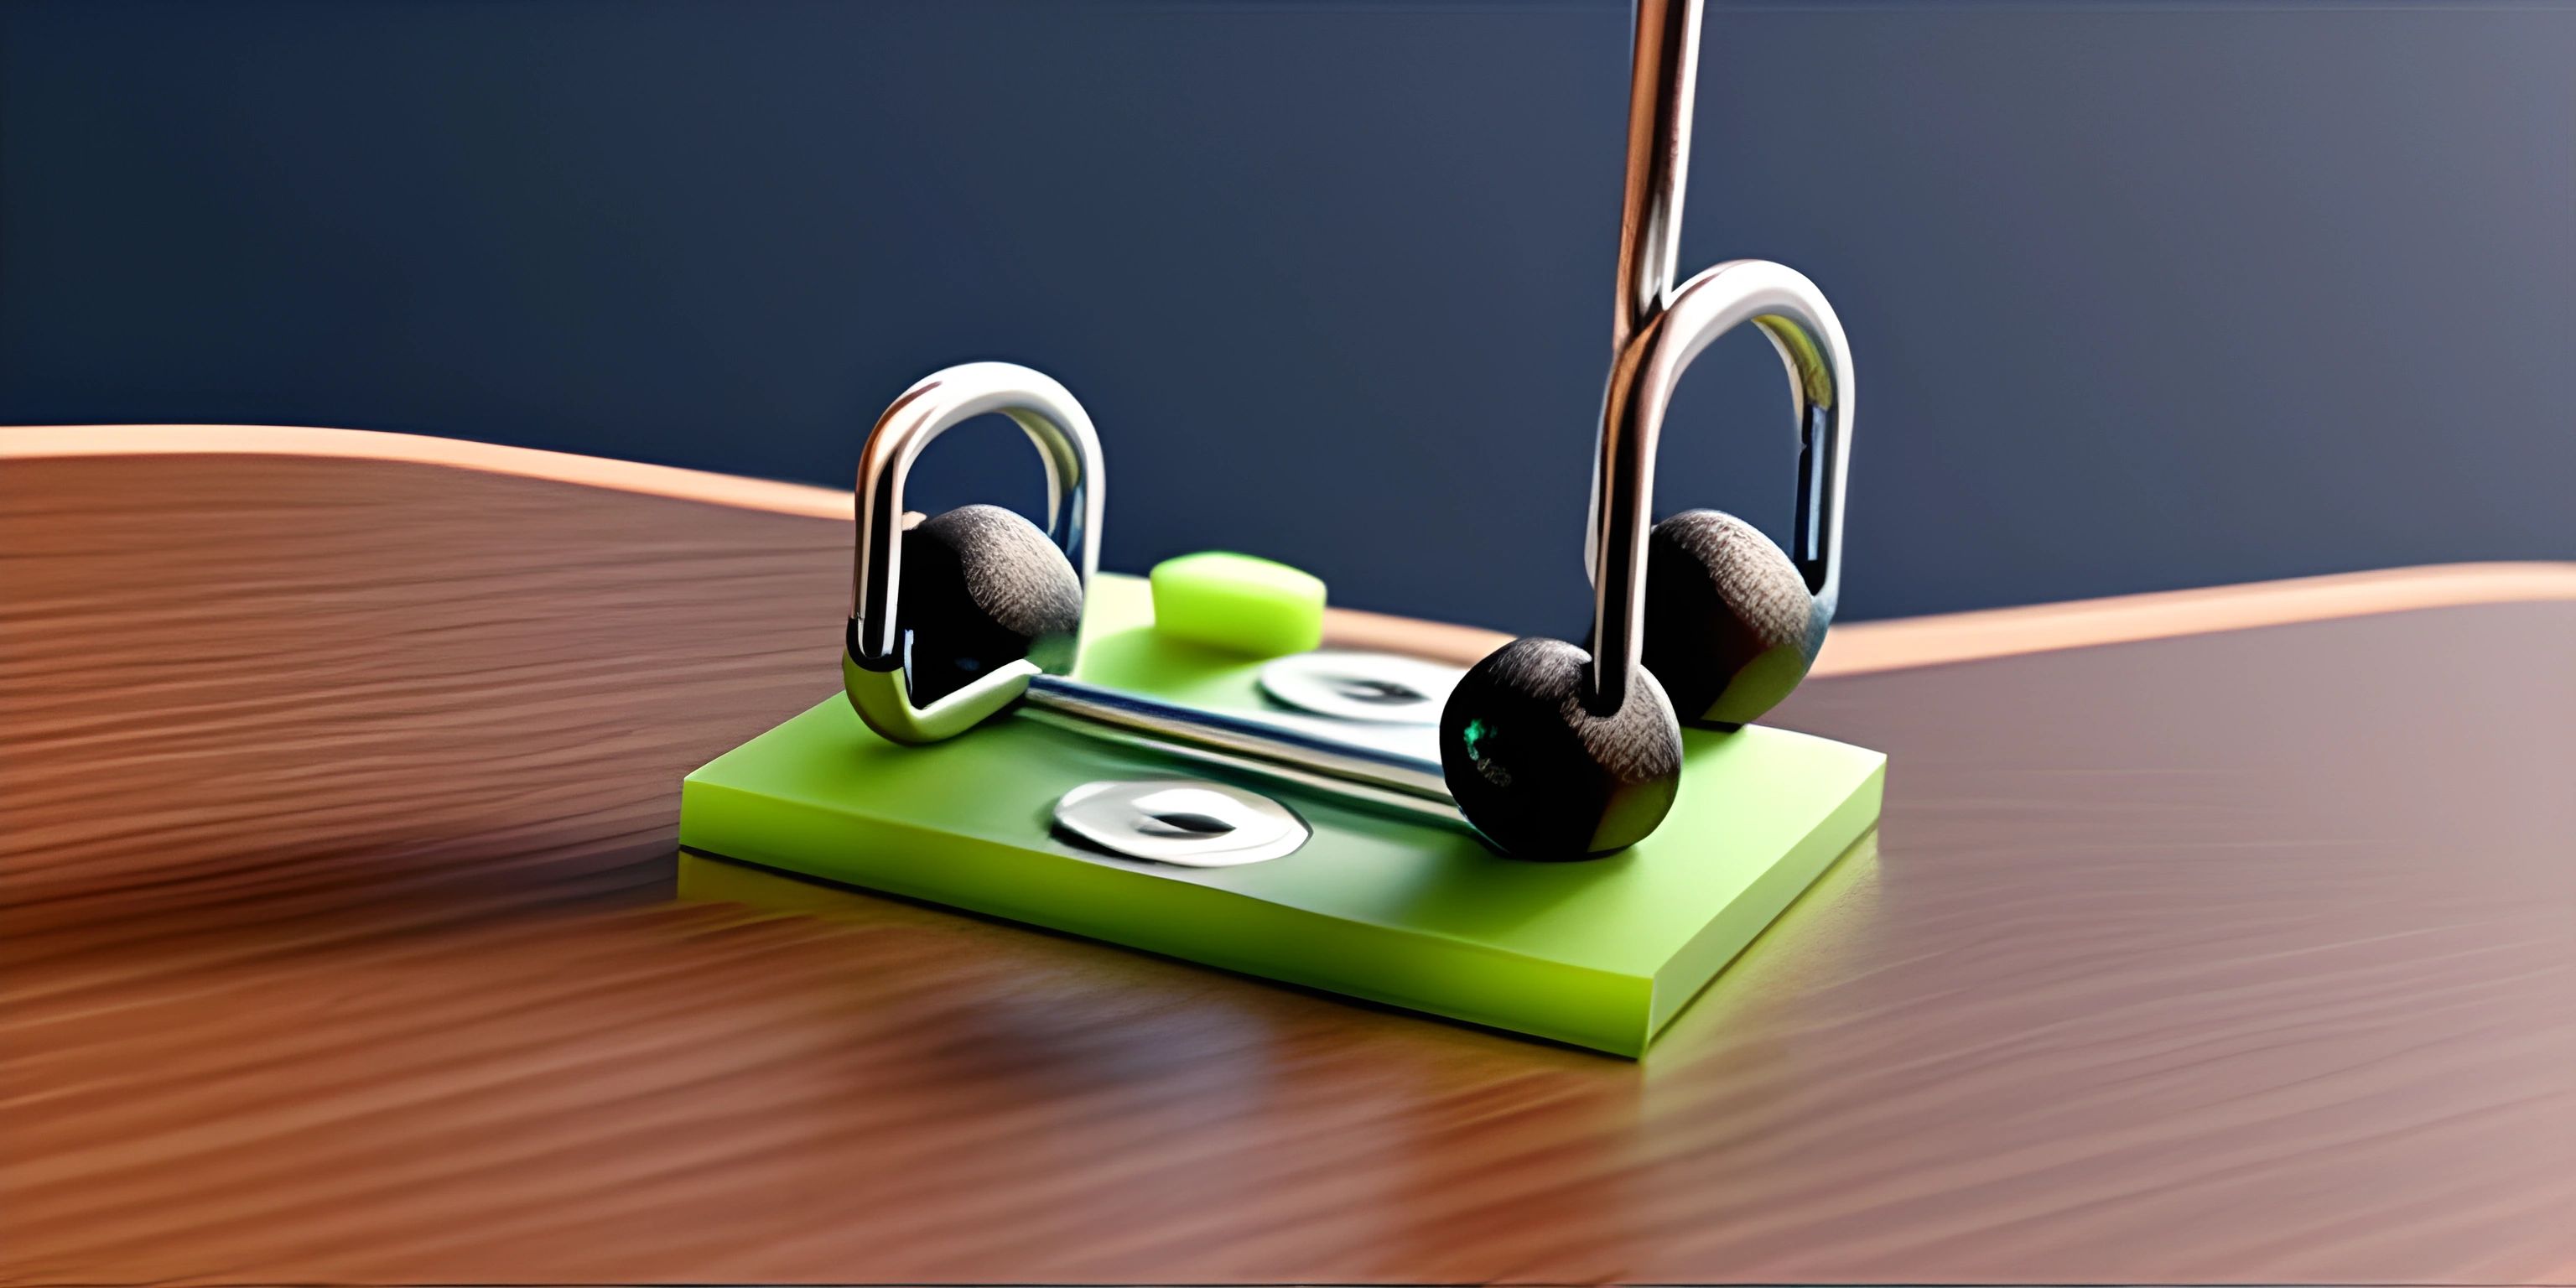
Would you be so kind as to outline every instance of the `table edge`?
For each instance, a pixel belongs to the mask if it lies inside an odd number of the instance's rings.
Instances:
[[[1842,624],[1834,630],[1810,674],[1822,677],[1865,674],[2062,650],[2424,609],[2524,602],[2576,601],[2576,561],[2455,562]],[[815,485],[402,432],[268,425],[114,424],[0,427],[0,461],[170,455],[259,455],[362,461],[466,470],[789,516],[846,522],[854,515],[852,494]],[[1327,642],[1340,647],[1387,649],[1469,664],[1512,637],[1490,629],[1338,607],[1327,610]]]

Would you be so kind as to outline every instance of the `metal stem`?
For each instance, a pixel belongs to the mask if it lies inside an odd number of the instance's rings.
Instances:
[[[1622,352],[1638,330],[1665,307],[1679,278],[1677,263],[1687,176],[1702,0],[1638,0],[1634,16],[1634,41],[1618,268],[1619,293],[1612,336],[1612,354]]]
[[[1282,720],[1197,709],[1050,675],[1032,678],[1022,701],[1029,714],[1088,735],[1215,763],[1374,804],[1432,815],[1462,824],[1438,761],[1328,737]]]
[[[1633,17],[1633,50],[1615,306],[1610,353],[1615,365],[1638,333],[1668,306],[1680,276],[1677,269],[1696,90],[1696,68],[1702,25],[1702,0],[1638,0]],[[1604,476],[1600,453],[1604,445],[1598,438],[1585,532],[1584,563],[1597,589],[1601,580]],[[1651,494],[1636,501],[1640,509],[1652,506]]]

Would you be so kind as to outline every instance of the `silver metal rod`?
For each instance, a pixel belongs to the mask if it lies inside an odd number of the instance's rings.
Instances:
[[[1202,710],[1049,675],[1032,678],[1021,702],[1031,715],[1094,736],[1221,764],[1347,797],[1462,822],[1438,761],[1325,736],[1280,720]]]
[[[1453,827],[1471,834],[1475,831],[1453,805],[1350,780],[1324,776],[1278,762],[1238,756],[1214,749],[1164,741],[1145,733],[1104,725],[1061,711],[1041,706],[1026,709],[1020,716],[1092,740],[1121,745],[1193,763],[1217,773],[1245,776],[1286,786],[1346,805],[1430,824]]]
[[[1648,320],[1665,307],[1679,278],[1677,266],[1687,175],[1702,8],[1702,0],[1638,0],[1634,14],[1634,41],[1618,268],[1619,292],[1610,349],[1615,357]]]
[[[1680,277],[1678,263],[1696,88],[1696,67],[1702,27],[1702,0],[1638,0],[1633,13],[1633,49],[1615,305],[1610,353],[1614,365],[1638,332],[1668,306]],[[1584,561],[1597,586],[1600,574],[1599,530],[1604,480],[1596,461],[1586,522]],[[1651,495],[1640,503],[1651,507]]]

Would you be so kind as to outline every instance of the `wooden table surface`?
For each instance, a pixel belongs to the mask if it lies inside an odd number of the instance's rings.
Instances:
[[[1638,1064],[1420,1018],[935,909],[732,873],[747,903],[674,899],[676,787],[682,773],[831,690],[849,556],[847,501],[810,489],[367,434],[146,429],[0,432],[0,1282],[1792,1280],[2567,1283],[2576,1267],[2576,567],[2489,566],[1851,628],[1778,720],[1891,754],[1884,826],[1773,927]],[[1344,616],[1336,635],[1472,653],[1485,636]]]

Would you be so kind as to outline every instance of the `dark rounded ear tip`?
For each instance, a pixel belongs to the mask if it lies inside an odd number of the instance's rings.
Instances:
[[[1666,683],[1675,708],[1695,723],[1740,724],[1758,719],[1796,688],[1820,649],[1828,619],[1792,559],[1756,527],[1722,511],[1701,509],[1678,513],[1654,525],[1649,539],[1644,636],[1645,665]]]
[[[1644,840],[1666,816],[1678,792],[1681,757],[1679,728],[1655,677],[1640,673],[1619,710],[1600,715],[1587,708],[1589,654],[1569,642],[1527,637],[1506,645],[1476,664],[1452,691],[1443,711],[1440,733],[1444,777],[1464,816],[1501,852],[1516,859],[1559,861],[1602,857]]]
[[[1082,614],[1083,587],[1065,554],[1027,519],[1003,507],[971,504],[930,517],[906,532],[898,626],[908,643],[905,660],[907,686],[917,705],[931,702],[1023,657],[1052,672],[1069,668]]]

